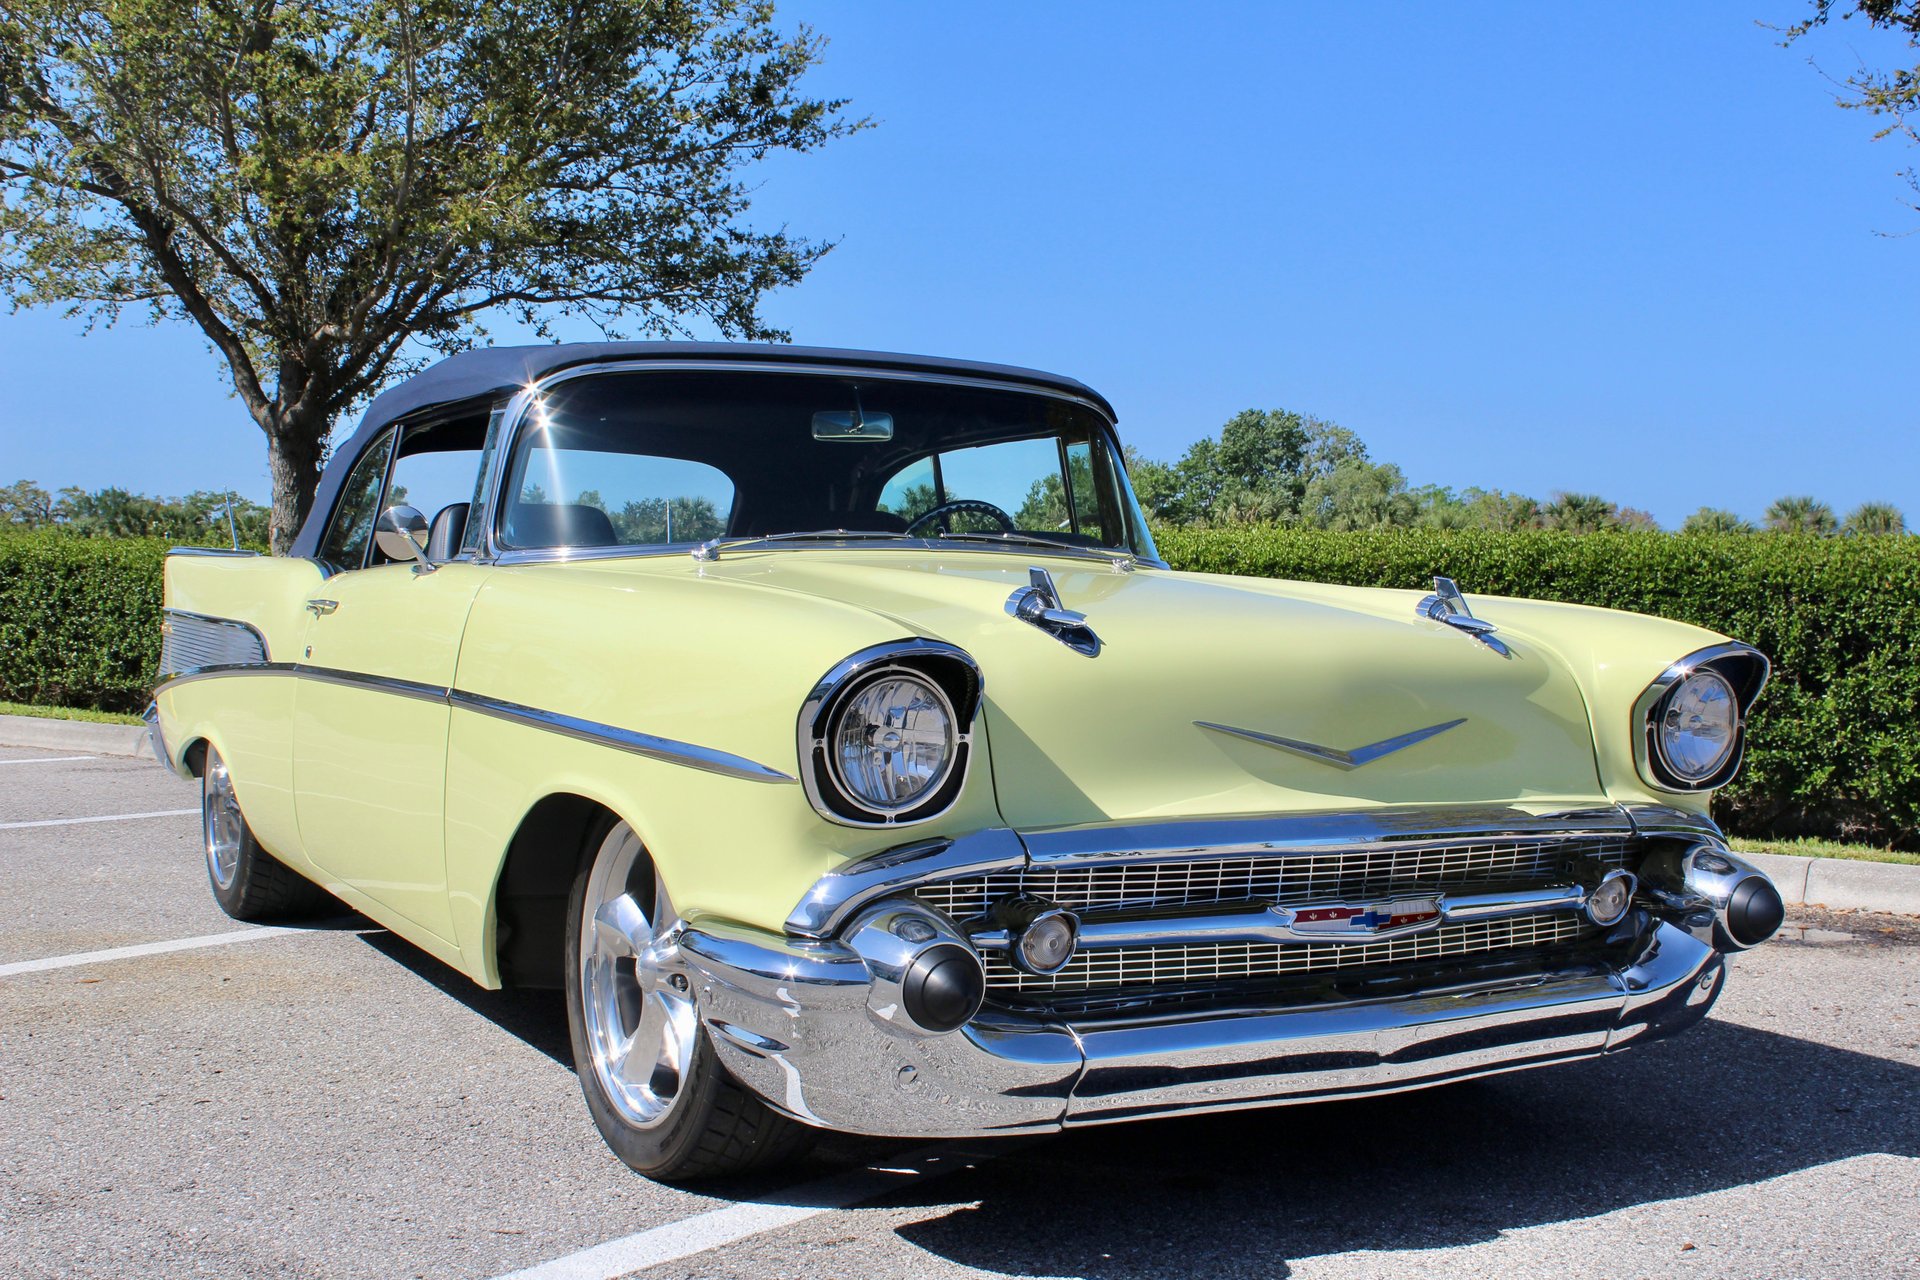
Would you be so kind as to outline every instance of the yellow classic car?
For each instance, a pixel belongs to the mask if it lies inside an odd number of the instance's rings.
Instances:
[[[903,1136],[993,1135],[1401,1090],[1613,1052],[1687,1027],[1715,1002],[1726,956],[1769,938],[1784,909],[1768,877],[1727,850],[1707,803],[1741,764],[1745,716],[1769,674],[1755,649],[1675,622],[1568,605],[1468,596],[1443,576],[1430,594],[1175,572],[1159,559],[1124,472],[1111,406],[1079,381],[1028,369],[872,352],[726,344],[615,343],[481,350],[455,356],[381,396],[330,463],[291,556],[179,550],[166,560],[163,677],[148,717],[161,762],[202,784],[207,871],[218,903],[240,920],[290,916],[335,897],[481,983],[563,990],[582,1091],[606,1142],[633,1169],[664,1180],[724,1175],[790,1156],[820,1129]]]

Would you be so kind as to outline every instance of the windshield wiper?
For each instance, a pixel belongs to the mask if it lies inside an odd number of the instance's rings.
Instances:
[[[689,554],[697,561],[717,560],[722,550],[745,549],[767,544],[800,541],[830,541],[880,539],[896,540],[908,538],[903,532],[878,530],[823,529],[772,534],[714,538],[699,544]]]
[[[941,535],[940,541],[976,541],[998,544],[1039,546],[1064,550],[1085,556],[1090,555],[1109,560],[1117,566],[1135,567],[1137,560],[1133,552],[1125,549],[1077,543],[1021,532],[988,533],[984,532],[958,532]]]

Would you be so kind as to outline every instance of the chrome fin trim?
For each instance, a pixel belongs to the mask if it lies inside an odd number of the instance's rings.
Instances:
[[[163,640],[159,671],[162,676],[219,665],[234,666],[267,664],[270,657],[267,641],[258,629],[243,621],[165,607],[162,617]]]
[[[1194,721],[1197,727],[1249,740],[1306,757],[1345,770],[1355,769],[1467,723],[1463,717],[1346,751],[1308,742],[1212,722]]]

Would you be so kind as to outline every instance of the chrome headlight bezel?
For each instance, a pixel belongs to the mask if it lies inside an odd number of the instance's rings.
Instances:
[[[972,724],[979,705],[982,681],[975,661],[957,646],[926,639],[909,639],[869,648],[844,659],[821,679],[803,704],[798,721],[799,772],[809,801],[821,815],[839,824],[860,827],[887,827],[930,820],[950,810],[964,788],[972,757]],[[835,756],[834,743],[840,723],[852,702],[876,683],[893,677],[921,682],[936,695],[952,726],[952,748],[939,777],[927,790],[899,806],[890,806],[867,799],[845,779]]]
[[[1747,713],[1769,679],[1770,665],[1765,656],[1750,646],[1732,641],[1692,653],[1669,666],[1636,700],[1633,715],[1633,737],[1637,767],[1644,780],[1659,790],[1683,794],[1711,791],[1727,784],[1738,773],[1745,755]],[[1667,711],[1688,681],[1703,672],[1725,683],[1733,697],[1734,721],[1731,746],[1724,758],[1708,773],[1692,777],[1669,759],[1663,740],[1662,727]]]

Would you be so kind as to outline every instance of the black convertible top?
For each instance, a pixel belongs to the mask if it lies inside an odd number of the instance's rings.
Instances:
[[[770,344],[653,341],[556,344],[482,348],[454,354],[375,398],[354,434],[333,452],[321,479],[313,505],[292,547],[293,556],[314,558],[346,473],[368,442],[390,423],[425,409],[498,396],[566,368],[583,364],[661,360],[693,360],[721,367],[730,362],[869,368],[973,377],[1063,392],[1093,402],[1110,420],[1116,416],[1104,397],[1076,379],[1023,367],[897,353]]]

